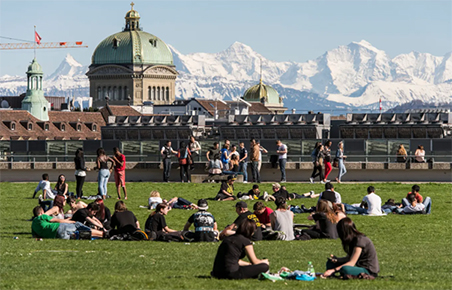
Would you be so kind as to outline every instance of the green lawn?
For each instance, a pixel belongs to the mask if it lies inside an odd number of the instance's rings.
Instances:
[[[241,281],[222,281],[209,278],[218,243],[198,243],[128,242],[101,240],[90,241],[52,240],[37,241],[31,237],[30,230],[31,222],[27,221],[32,215],[32,208],[37,205],[37,199],[30,199],[36,184],[26,183],[0,183],[0,270],[1,276],[0,289],[238,289],[268,289],[277,287],[284,289],[307,287],[311,289],[451,289],[452,241],[451,233],[452,217],[451,208],[452,186],[447,184],[421,184],[421,195],[433,198],[432,215],[392,215],[380,217],[351,216],[360,231],[364,232],[375,244],[380,262],[381,276],[388,277],[370,281],[317,280],[313,282],[282,281],[276,282],[251,280]],[[296,270],[306,270],[308,261],[312,261],[317,272],[323,271],[326,260],[330,254],[343,255],[340,240],[313,240],[309,241],[263,241],[255,243],[254,247],[258,258],[267,257],[270,262],[270,270],[275,273],[283,266]],[[133,211],[143,226],[150,211],[138,207],[146,204],[151,190],[159,190],[164,198],[179,196],[195,202],[200,198],[213,197],[219,189],[219,184],[129,183],[127,187],[129,192],[128,208]],[[209,211],[213,213],[221,230],[236,218],[233,202],[221,202],[209,201]],[[410,184],[387,183],[375,183],[376,192],[384,201],[391,197],[399,201],[411,188]],[[359,203],[369,184],[341,184],[335,189],[342,194],[343,203]],[[181,230],[187,219],[194,211],[176,210],[169,211],[167,222],[170,228]],[[288,191],[302,193],[313,189],[318,193],[322,188],[321,184],[288,184]],[[289,203],[310,206],[315,204],[315,199],[299,199]],[[85,194],[97,192],[96,183],[86,183]],[[306,218],[307,214],[298,214],[295,218],[295,223],[310,223]],[[237,184],[236,192],[248,190],[252,185]],[[116,199],[108,199],[105,204],[113,211]],[[109,183],[109,194],[115,195],[114,184]],[[271,184],[262,184],[260,189],[270,191]],[[70,189],[74,189],[76,184],[70,183]],[[268,203],[270,207],[275,208],[274,203]]]

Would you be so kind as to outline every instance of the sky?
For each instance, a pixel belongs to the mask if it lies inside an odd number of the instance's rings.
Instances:
[[[440,57],[452,50],[452,1],[367,1],[363,0],[351,1],[218,1],[151,1],[135,0],[134,9],[140,13],[143,30],[157,36],[184,54],[199,52],[215,53],[225,50],[236,41],[245,43],[269,60],[303,62],[318,57],[327,51],[354,41],[366,40],[379,49],[383,50],[391,57],[413,51],[429,53]],[[126,13],[130,8],[130,1],[102,1],[98,0],[58,1],[42,1],[0,0],[0,36],[33,41],[35,24],[43,42],[83,41],[89,48],[67,49],[37,49],[37,58],[47,76],[54,72],[68,52],[82,65],[89,65],[92,54],[98,43],[108,36],[122,30]],[[28,65],[33,58],[33,50],[0,50],[0,75],[24,75]],[[16,42],[8,39],[0,38],[1,43]]]

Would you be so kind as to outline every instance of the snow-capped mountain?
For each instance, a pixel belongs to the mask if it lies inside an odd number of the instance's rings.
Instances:
[[[203,53],[183,54],[170,45],[179,75],[176,85],[176,98],[188,99],[193,97],[208,98],[231,99],[242,96],[245,90],[259,81],[261,64],[264,83],[274,86],[283,98],[286,107],[304,110],[326,110],[342,108],[347,109],[359,108],[368,109],[377,108],[380,98],[385,109],[416,100],[426,102],[452,102],[452,52],[442,57],[425,53],[413,52],[399,55],[391,59],[385,52],[374,47],[367,41],[363,40],[338,47],[326,52],[316,59],[302,63],[290,62],[277,62],[266,59],[247,45],[236,42],[224,51],[216,53]],[[76,95],[85,96],[89,95],[89,84],[86,76],[87,66],[81,65],[68,54],[57,70],[44,80],[44,85],[47,95]],[[17,77],[3,76],[0,80],[0,95],[17,95],[25,91],[26,76]]]

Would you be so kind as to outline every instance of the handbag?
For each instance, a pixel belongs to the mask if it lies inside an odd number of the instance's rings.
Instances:
[[[338,167],[338,163],[339,159],[338,158],[334,158],[332,166],[337,168]]]

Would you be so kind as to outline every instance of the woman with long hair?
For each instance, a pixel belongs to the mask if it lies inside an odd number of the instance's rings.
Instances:
[[[311,229],[303,230],[303,233],[305,233],[311,237],[311,239],[334,239],[338,238],[338,234],[336,228],[339,218],[335,211],[335,207],[336,205],[324,199],[320,199],[316,207],[316,212],[315,212],[308,216],[308,220],[314,220],[317,224]]]
[[[323,166],[324,154],[323,149],[324,151],[324,147],[319,141],[319,144],[315,150],[315,152],[313,156],[312,154],[314,167],[310,179],[311,183],[315,183],[314,182],[315,177],[319,176],[321,183],[324,183],[323,169],[322,166]]]
[[[376,250],[371,240],[362,233],[357,230],[355,225],[350,218],[347,217],[340,220],[337,225],[337,229],[338,235],[341,240],[343,249],[347,253],[346,257],[338,258],[332,254],[327,263],[327,269],[323,275],[325,278],[339,272],[342,277],[344,277],[348,275],[357,276],[363,273],[369,275],[376,277],[380,270]]]
[[[45,212],[44,214],[51,216],[53,216],[59,219],[63,219],[65,218],[64,211],[64,207],[66,204],[66,200],[64,196],[62,195],[56,195],[53,203],[53,207]]]
[[[95,203],[99,205],[99,209],[97,213],[96,212],[96,217],[102,224],[106,230],[110,230],[111,228],[111,213],[109,209],[109,208],[104,205],[103,199],[98,198],[98,199],[95,200]]]
[[[191,157],[191,153],[189,149],[184,141],[180,141],[180,147],[178,151],[177,156],[179,161],[181,182],[185,181],[189,183],[191,182],[190,170],[189,169]]]
[[[107,156],[104,149],[102,148],[98,148],[97,153],[97,157],[96,161],[97,169],[99,170],[98,177],[98,185],[99,193],[102,197],[102,199],[105,199],[107,194],[107,188],[108,180],[113,169],[114,161],[113,159]],[[111,163],[110,169],[108,166],[108,162],[112,162]]]
[[[145,226],[145,230],[149,235],[151,239],[163,241],[182,241],[183,239],[181,232],[171,229],[167,226],[165,217],[172,208],[166,203],[164,202],[157,205],[154,212],[152,212],[146,221]]]
[[[58,180],[56,184],[54,189],[57,193],[58,195],[62,195],[66,197],[68,193],[68,184],[66,183],[66,179],[64,174],[60,174],[58,178]]]
[[[405,163],[407,160],[407,153],[406,149],[405,149],[403,144],[400,144],[396,153],[396,161],[400,163]]]
[[[324,159],[324,164],[325,172],[323,181],[326,183],[327,182],[329,182],[328,178],[327,180],[329,174],[331,173],[332,169],[331,160],[332,162],[331,155],[331,151],[330,146],[331,148],[332,142],[329,140],[325,142],[323,147],[324,147],[323,151]]]
[[[126,233],[132,233],[141,227],[140,226],[139,222],[135,216],[132,212],[128,210],[124,202],[121,200],[116,202],[115,207],[115,211],[111,219],[110,227],[111,226],[110,236]]]
[[[76,184],[76,195],[77,199],[80,199],[83,195],[83,185],[85,180],[86,174],[87,171],[91,171],[85,165],[84,153],[82,148],[78,148],[75,153],[74,164],[75,162],[75,166],[76,172],[75,170]]]
[[[336,152],[336,157],[338,160],[338,167],[339,171],[338,176],[336,179],[337,182],[340,183],[342,178],[347,172],[344,162],[347,157],[347,156],[344,155],[344,148],[342,140],[341,142],[339,142],[337,151]]]
[[[424,146],[420,144],[415,152],[415,162],[418,163],[424,163],[425,161],[425,153]]]
[[[225,237],[218,249],[215,259],[213,269],[211,273],[212,276],[219,279],[238,279],[257,278],[260,273],[269,271],[269,261],[266,259],[259,259],[256,257],[251,239],[257,227],[255,221],[251,219],[245,219],[237,229],[235,234]],[[246,255],[248,258],[249,262],[242,260]]]

